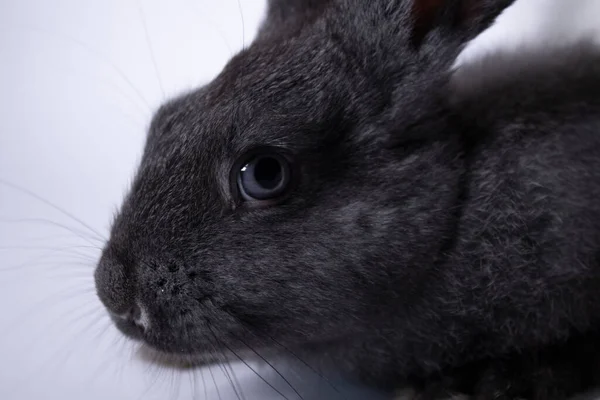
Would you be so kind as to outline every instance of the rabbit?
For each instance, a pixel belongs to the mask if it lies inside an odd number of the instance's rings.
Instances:
[[[457,296],[450,304],[444,294],[439,300],[457,311],[450,326],[463,316],[473,324],[472,316],[479,314],[477,332],[467,347],[471,361],[437,373],[437,383],[429,377],[422,385],[426,398],[467,392],[478,398],[503,398],[563,399],[598,386],[600,382],[600,353],[597,291],[600,287],[600,223],[596,199],[600,194],[600,137],[600,49],[591,38],[575,45],[552,47],[527,47],[488,54],[476,62],[463,65],[452,73],[444,90],[452,119],[459,121],[466,146],[467,177],[463,177],[466,187],[457,230],[445,265],[471,265],[471,269],[449,267],[441,274]],[[501,335],[498,342],[488,336],[491,331]]]
[[[549,51],[491,55],[472,65],[450,68],[465,43],[484,30],[511,1],[271,0],[266,17],[253,43],[234,57],[211,83],[167,102],[156,113],[150,125],[140,165],[114,221],[95,274],[97,293],[119,330],[156,351],[197,365],[215,361],[225,352],[232,357],[268,351],[297,354],[314,365],[332,366],[349,377],[386,390],[413,388],[415,398],[434,399],[460,393],[480,399],[512,398],[561,399],[594,386],[598,359],[595,346],[600,320],[600,151],[598,53],[584,45]]]

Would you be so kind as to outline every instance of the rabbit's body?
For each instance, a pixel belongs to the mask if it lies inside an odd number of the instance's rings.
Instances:
[[[140,169],[116,221],[96,274],[99,295],[123,331],[164,352],[202,360],[210,353],[287,348],[321,359],[377,385],[394,388],[409,384],[420,387],[427,399],[453,390],[492,396],[495,392],[542,397],[556,387],[557,399],[590,383],[571,378],[596,360],[574,363],[575,354],[593,356],[591,349],[577,347],[594,341],[600,322],[600,163],[598,54],[584,46],[554,54],[502,55],[447,74],[463,43],[483,28],[509,1],[459,2],[467,8],[445,7],[434,1],[339,1],[272,2],[269,17],[254,44],[235,58],[213,82],[162,107],[153,122]],[[556,364],[573,366],[553,382],[537,381],[540,371],[562,372]],[[569,337],[575,344],[561,345]]]
[[[528,48],[494,54],[475,64],[464,66],[451,77],[451,109],[469,133],[466,140],[464,188],[456,231],[438,270],[440,284],[428,287],[432,300],[420,307],[420,314],[443,309],[428,325],[430,332],[452,332],[454,354],[445,354],[458,359],[498,357],[503,352],[507,357],[487,365],[480,363],[467,364],[466,371],[484,374],[484,381],[501,372],[507,398],[520,395],[529,398],[565,398],[570,392],[562,387],[570,377],[579,389],[599,382],[600,361],[598,348],[600,263],[600,50],[586,43],[570,47],[558,48]],[[538,390],[521,392],[523,384],[539,385]],[[443,342],[441,336],[430,343]]]

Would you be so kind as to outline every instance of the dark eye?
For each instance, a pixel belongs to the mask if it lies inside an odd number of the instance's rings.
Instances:
[[[237,184],[240,192],[243,198],[248,201],[257,200],[271,200],[279,197],[286,193],[291,182],[291,168],[289,163],[285,157],[273,152],[269,153],[255,155],[242,165],[237,177]]]

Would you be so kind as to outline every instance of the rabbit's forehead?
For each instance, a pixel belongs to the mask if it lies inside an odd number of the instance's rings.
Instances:
[[[344,92],[356,89],[342,60],[344,56],[338,45],[324,36],[311,36],[291,39],[281,43],[266,45],[256,44],[234,57],[213,81],[201,88],[166,104],[155,116],[148,140],[149,154],[176,154],[184,148],[195,148],[200,162],[208,149],[211,153],[211,161],[218,156],[227,157],[236,156],[253,145],[302,146],[308,132],[314,132],[321,125],[328,123],[332,115],[344,114],[340,110],[347,106],[347,99],[352,96]]]
[[[162,106],[153,118],[131,203],[150,206],[154,203],[170,203],[170,207],[181,208],[186,201],[198,204],[223,204],[227,202],[223,187],[227,186],[231,169],[246,152],[261,146],[278,146],[293,152],[309,152],[311,148],[317,148],[336,129],[331,117],[344,114],[346,96],[341,92],[343,72],[325,67],[331,54],[325,49],[310,50],[310,54],[293,52],[293,47],[276,51],[272,49],[249,51],[234,59],[216,79],[204,87],[180,97]]]

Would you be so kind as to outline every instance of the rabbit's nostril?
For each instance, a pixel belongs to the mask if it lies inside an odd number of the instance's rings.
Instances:
[[[149,325],[148,317],[146,311],[137,303],[129,309],[126,313],[120,314],[112,314],[117,318],[127,323],[132,324],[143,330],[148,329]]]
[[[131,317],[134,323],[143,330],[147,330],[149,327],[149,321],[147,313],[140,305],[136,303],[132,308],[131,313]]]
[[[140,306],[136,303],[129,311],[130,317],[133,321],[137,323],[141,318],[142,316],[142,311]]]

